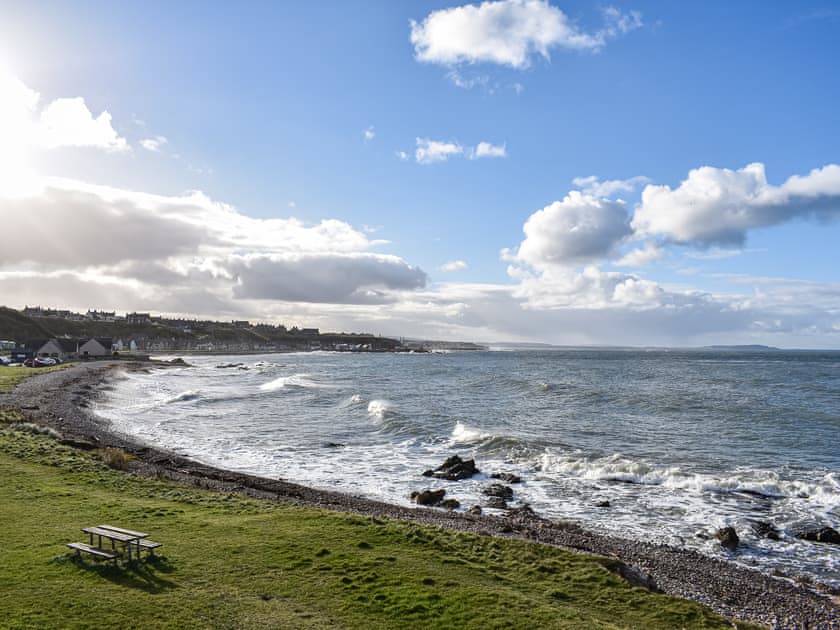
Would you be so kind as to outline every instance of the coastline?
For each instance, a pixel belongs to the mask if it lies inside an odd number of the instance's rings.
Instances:
[[[130,467],[131,472],[221,491],[242,493],[251,497],[292,502],[308,506],[374,517],[385,517],[484,535],[518,538],[617,559],[628,567],[622,572],[635,583],[651,585],[668,594],[696,601],[729,618],[775,627],[840,628],[840,605],[836,593],[821,595],[802,585],[783,579],[773,578],[735,564],[712,559],[693,551],[608,536],[587,530],[575,524],[548,521],[526,511],[513,512],[507,517],[458,513],[432,508],[408,508],[286,482],[237,473],[208,466],[111,431],[107,425],[87,411],[90,401],[107,389],[115,369],[138,370],[148,369],[154,364],[137,362],[115,363],[108,361],[86,364],[28,379],[11,393],[0,395],[0,405],[17,405],[36,422],[49,426],[60,432],[68,443],[84,448],[111,446],[121,448],[137,457]]]

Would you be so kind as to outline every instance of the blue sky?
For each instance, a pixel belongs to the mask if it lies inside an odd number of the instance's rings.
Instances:
[[[840,7],[830,2],[591,3],[507,0],[478,4],[451,2],[194,3],[0,2],[0,82],[8,106],[0,108],[0,212],[8,228],[31,234],[32,243],[0,253],[0,301],[16,307],[31,303],[253,319],[386,334],[474,340],[647,345],[762,343],[791,347],[840,347],[838,117]]]

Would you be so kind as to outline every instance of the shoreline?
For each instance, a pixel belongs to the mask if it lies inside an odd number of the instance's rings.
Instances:
[[[604,535],[572,523],[550,521],[524,510],[512,510],[508,516],[475,515],[432,508],[408,508],[327,490],[318,490],[297,484],[229,471],[202,464],[155,446],[143,444],[137,439],[113,432],[106,423],[87,411],[90,401],[108,388],[116,370],[146,370],[156,366],[151,363],[102,361],[89,363],[27,379],[12,392],[0,395],[0,405],[17,405],[35,422],[52,427],[64,436],[66,443],[82,448],[117,447],[136,456],[129,469],[132,473],[161,478],[218,491],[239,493],[256,498],[291,502],[306,506],[372,517],[385,517],[482,535],[517,538],[616,559],[626,565],[621,572],[630,582],[701,603],[728,618],[782,628],[840,628],[840,598],[825,587],[825,595],[790,580],[771,577],[736,564],[707,557],[693,551]]]

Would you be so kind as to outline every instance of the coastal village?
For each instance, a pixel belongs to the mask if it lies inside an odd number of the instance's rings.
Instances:
[[[480,350],[485,348],[476,344],[394,339],[366,333],[322,332],[317,328],[311,328],[236,320],[226,322],[155,315],[149,312],[128,312],[121,315],[114,311],[88,310],[84,313],[38,306],[27,306],[20,310],[0,306],[0,355],[6,355],[0,362],[39,367],[67,361],[114,357],[142,358],[152,353],[182,352],[215,354],[325,351],[348,352],[422,352],[446,350]]]

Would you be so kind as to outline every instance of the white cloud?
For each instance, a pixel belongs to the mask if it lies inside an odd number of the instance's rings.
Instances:
[[[397,257],[367,253],[316,253],[318,254],[262,255],[236,258],[229,267],[236,277],[233,293],[237,299],[263,299],[318,303],[377,304],[391,302],[397,299],[388,292],[394,290],[412,290],[424,287],[426,283],[426,274]]]
[[[639,267],[647,265],[652,262],[663,258],[665,254],[664,250],[653,243],[648,242],[643,248],[630,251],[614,263],[616,266],[635,267]]]
[[[363,135],[365,142],[369,142],[375,138],[376,134],[373,126],[370,126],[363,131]]]
[[[591,261],[608,256],[623,238],[630,234],[627,214],[623,202],[613,201],[582,194],[578,191],[572,191],[561,201],[557,201],[531,215],[523,226],[525,237],[515,254],[508,252],[507,257],[539,269],[555,265],[568,265]]]
[[[505,144],[499,145],[494,145],[488,142],[479,142],[471,156],[477,158],[482,158],[487,157],[498,158],[507,156]]]
[[[465,261],[461,260],[455,260],[446,263],[440,266],[439,269],[446,272],[453,272],[462,270],[466,269],[468,265]]]
[[[426,273],[397,257],[366,251],[386,241],[370,240],[365,234],[340,220],[325,220],[311,226],[293,218],[255,219],[241,214],[232,207],[215,201],[198,191],[178,196],[160,196],[52,178],[43,180],[39,189],[26,196],[0,196],[0,213],[9,232],[27,236],[0,250],[0,272],[52,277],[56,274],[74,274],[89,284],[122,283],[162,301],[173,301],[176,295],[190,295],[197,300],[195,286],[218,300],[281,300],[344,303],[381,303],[393,300],[393,292],[411,291],[425,285]]]
[[[159,152],[163,146],[168,143],[168,138],[159,135],[152,138],[147,138],[140,141],[140,145],[145,149],[151,152]]]
[[[59,98],[52,102],[40,114],[40,128],[43,144],[50,149],[65,146],[94,147],[112,151],[128,151],[127,141],[118,135],[111,125],[111,114],[105,110],[95,119],[81,96],[74,98]]]
[[[398,159],[402,161],[408,161],[411,157],[409,153],[405,151],[399,150],[395,152],[395,154]]]
[[[691,170],[679,187],[649,185],[643,190],[641,203],[632,220],[632,225],[637,234],[661,236],[678,243],[731,246],[743,244],[749,230],[778,224],[797,218],[833,219],[840,216],[840,166],[832,164],[813,170],[806,176],[792,176],[779,187],[767,183],[764,164],[754,163],[736,171],[706,166]]]
[[[644,176],[637,176],[623,180],[615,180],[601,181],[594,175],[583,177],[574,177],[573,184],[579,188],[585,193],[597,197],[611,197],[618,193],[631,193],[635,191],[637,187],[649,183],[650,179]]]
[[[453,156],[462,155],[464,152],[464,148],[456,142],[449,142],[432,140],[418,137],[416,141],[415,159],[418,164],[428,164],[445,161]]]
[[[641,17],[636,11],[626,14],[610,6],[604,13],[604,29],[589,34],[575,26],[564,13],[544,0],[502,0],[433,11],[420,22],[411,21],[411,40],[418,61],[448,65],[486,62],[521,69],[529,66],[534,55],[548,59],[551,48],[561,48],[584,51],[596,51],[602,48],[608,40],[641,26]]]

